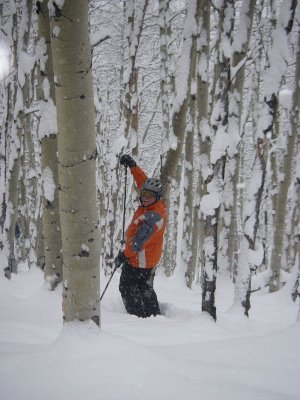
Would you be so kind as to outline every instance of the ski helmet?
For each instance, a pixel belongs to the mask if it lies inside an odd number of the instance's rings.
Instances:
[[[159,199],[162,197],[163,192],[163,188],[162,184],[160,180],[156,178],[148,178],[144,183],[142,187],[142,189],[153,192],[156,196],[158,200]]]

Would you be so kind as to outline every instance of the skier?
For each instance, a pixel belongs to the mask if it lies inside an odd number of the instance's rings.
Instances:
[[[162,253],[163,243],[163,239],[166,223],[166,207],[162,197],[163,190],[161,180],[154,178],[148,178],[144,171],[139,167],[131,156],[127,155],[123,155],[120,160],[121,165],[129,167],[140,192],[140,205],[135,212],[126,233],[125,251],[119,253],[115,260],[115,264],[117,268],[122,266],[122,270],[120,278],[119,289],[127,312],[144,318],[160,314],[159,306],[156,294],[153,288],[153,280],[155,268],[159,261]]]

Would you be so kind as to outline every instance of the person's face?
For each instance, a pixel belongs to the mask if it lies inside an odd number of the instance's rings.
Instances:
[[[140,193],[140,199],[143,206],[146,207],[151,205],[155,203],[156,199],[156,197],[154,193],[150,191],[142,189]]]

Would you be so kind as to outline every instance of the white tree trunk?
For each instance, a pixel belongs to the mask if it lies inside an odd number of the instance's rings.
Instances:
[[[274,194],[273,204],[275,205],[274,224],[274,231],[272,251],[270,267],[271,268],[270,287],[270,292],[274,292],[280,289],[280,275],[283,250],[283,242],[285,230],[285,225],[286,207],[288,192],[292,177],[291,178],[292,169],[294,148],[296,141],[297,134],[294,128],[288,138],[286,154],[284,159],[282,171],[285,177],[283,181],[276,182],[279,186],[277,194]],[[284,52],[289,46],[289,35],[293,26],[297,1],[293,0],[285,1],[282,7],[276,29],[274,33],[273,47],[271,51],[271,60],[273,63],[270,67],[270,73],[273,74],[274,70],[279,67],[281,70],[278,77],[278,82],[275,82],[275,86],[271,90],[271,94],[268,90],[265,101],[269,109],[270,126],[278,124],[277,118],[278,92],[283,78],[283,74],[288,62],[288,54]],[[278,63],[278,58],[274,59],[279,48],[281,51],[281,56],[279,60],[279,65],[274,65]],[[298,81],[296,77],[295,87],[297,92]],[[299,101],[299,95],[293,99]],[[273,134],[273,139],[277,136]]]
[[[213,138],[207,137],[208,141],[212,140],[212,145],[210,155],[210,163],[211,167],[206,170],[205,189],[206,193],[201,200],[201,209],[204,219],[204,243],[203,247],[204,257],[204,265],[202,287],[202,311],[208,312],[216,321],[215,293],[216,287],[216,279],[218,260],[218,228],[219,213],[223,198],[223,183],[226,151],[230,143],[228,136],[228,94],[230,82],[230,56],[225,50],[227,45],[230,45],[233,26],[234,10],[232,0],[226,0],[220,11],[220,25],[222,29],[220,33],[221,41],[220,39],[221,46],[219,50],[219,59],[220,73],[216,77],[214,107],[211,119],[211,123],[214,134]]]
[[[190,86],[191,76],[192,42],[192,37],[196,27],[195,17],[196,15],[196,0],[191,0],[188,4],[187,14],[185,23],[184,34],[184,43],[181,51],[182,61],[181,70],[179,74],[180,85],[179,86],[180,90],[176,94],[176,98],[174,108],[172,115],[172,121],[173,135],[170,136],[170,140],[175,141],[177,146],[169,145],[166,160],[162,170],[162,181],[164,188],[164,195],[166,199],[170,199],[174,194],[174,210],[169,203],[168,210],[168,224],[166,228],[166,238],[172,240],[166,240],[163,263],[168,270],[173,270],[176,257],[177,235],[178,230],[171,231],[172,226],[169,222],[174,221],[174,225],[178,225],[176,214],[179,208],[181,169],[180,167],[183,147],[186,133],[188,105],[188,87]]]
[[[15,232],[17,219],[18,205],[19,176],[20,172],[21,139],[25,124],[25,109],[23,96],[25,83],[28,78],[28,71],[24,72],[20,65],[22,57],[27,50],[30,28],[30,22],[29,13],[31,12],[32,0],[23,0],[19,6],[15,8],[14,4],[10,4],[7,11],[10,16],[12,29],[9,31],[10,39],[8,42],[11,47],[13,62],[14,63],[10,77],[9,89],[9,111],[7,120],[8,136],[6,142],[7,146],[6,171],[6,184],[7,196],[5,210],[4,234],[2,239],[3,253],[7,258],[4,262],[6,276],[10,278],[11,271],[17,273],[17,264],[15,246]]]
[[[241,4],[239,25],[236,32],[236,36],[232,46],[234,50],[231,68],[231,76],[232,82],[230,87],[229,108],[229,119],[228,128],[233,140],[233,145],[229,150],[229,157],[226,162],[225,185],[224,208],[224,225],[226,232],[225,236],[227,241],[226,262],[232,275],[235,273],[235,265],[237,261],[238,240],[237,229],[237,208],[239,169],[239,139],[243,136],[244,118],[244,109],[243,94],[246,70],[245,66],[248,59],[249,44],[251,36],[254,12],[256,3],[256,0],[244,0]]]
[[[184,179],[184,212],[183,235],[182,259],[185,265],[185,276],[187,286],[191,288],[195,277],[195,263],[193,263],[193,259],[195,259],[197,251],[197,246],[193,247],[196,242],[196,238],[192,238],[195,233],[194,224],[195,221],[194,216],[195,211],[194,190],[194,141],[196,117],[196,77],[197,55],[197,44],[198,24],[200,16],[200,9],[198,6],[196,10],[194,31],[192,37],[192,41],[190,67],[190,73],[188,83],[188,104],[189,110],[187,119],[187,123],[185,143]]]
[[[58,170],[57,147],[57,132],[54,82],[50,36],[50,26],[48,6],[46,2],[39,2],[38,18],[39,38],[38,46],[40,50],[39,68],[40,68],[38,99],[40,99],[41,117],[39,127],[39,135],[41,147],[42,178],[43,184],[43,222],[45,254],[45,263],[44,276],[52,291],[63,278],[62,257],[61,251],[62,249],[60,229],[59,204],[58,197]],[[50,114],[52,119],[50,125],[48,119]]]
[[[202,25],[199,27],[200,31],[200,37],[198,42],[197,79],[197,130],[199,141],[199,150],[200,154],[199,161],[200,171],[198,179],[198,187],[199,193],[196,199],[196,206],[197,212],[194,213],[194,229],[195,231],[193,235],[194,246],[198,247],[197,256],[193,252],[193,264],[195,269],[199,261],[202,269],[204,264],[203,255],[204,229],[204,221],[203,216],[200,211],[200,202],[206,190],[204,183],[206,179],[207,172],[211,167],[209,159],[210,156],[211,144],[209,139],[210,135],[210,128],[208,123],[209,107],[209,77],[210,23],[210,5],[207,1],[203,0],[198,6],[202,12]],[[197,237],[197,245],[195,242]]]
[[[148,4],[148,0],[143,0],[136,5],[134,0],[128,0],[126,3],[127,31],[127,59],[128,65],[124,75],[124,87],[123,120],[122,118],[121,128],[122,132],[129,141],[129,145],[135,156],[138,154],[138,124],[139,120],[138,109],[138,69],[136,65],[136,59],[146,11]]]
[[[54,75],[55,73],[58,135],[59,183],[59,200],[62,242],[64,287],[63,292],[63,309],[65,321],[82,320],[92,319],[96,324],[100,324],[99,234],[99,219],[96,206],[96,144],[94,120],[94,106],[91,65],[91,50],[88,27],[88,3],[84,0],[73,1],[66,0],[60,9],[56,3],[51,11],[51,29]]]
[[[170,13],[169,9],[170,5],[170,0],[160,0],[159,3],[160,38],[160,94],[162,109],[163,133],[163,141],[168,141],[170,130],[170,119],[169,90],[168,84],[169,80],[168,78],[169,70],[169,54],[168,48],[170,41],[171,28],[169,18],[170,20]]]

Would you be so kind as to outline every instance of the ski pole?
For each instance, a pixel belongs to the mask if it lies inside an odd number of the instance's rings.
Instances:
[[[101,301],[110,283],[115,272],[117,268],[117,267],[116,265],[111,275],[109,280],[106,285],[104,290],[100,298],[100,302]]]
[[[125,181],[124,200],[123,218],[122,237],[121,244],[124,244],[125,242],[125,221],[126,205],[127,187],[127,166],[125,166]],[[117,268],[117,266],[116,265],[106,285],[100,298],[100,302],[101,301],[108,287]]]

